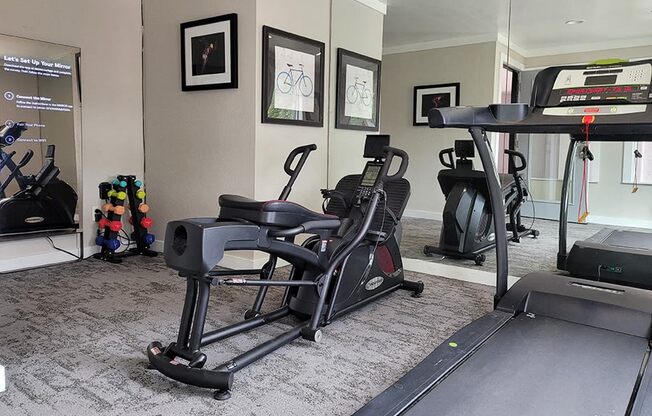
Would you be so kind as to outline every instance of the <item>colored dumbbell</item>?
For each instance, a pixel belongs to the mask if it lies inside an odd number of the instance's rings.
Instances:
[[[143,242],[147,245],[152,245],[155,241],[155,236],[152,234],[147,233],[143,238]]]
[[[106,218],[101,218],[99,222],[98,223],[98,227],[99,229],[103,229],[107,226],[109,225],[110,221]]]
[[[112,209],[115,214],[119,215],[123,215],[125,212],[125,207],[123,206],[116,206]]]
[[[109,225],[110,230],[116,232],[120,231],[122,227],[122,225],[121,221],[111,221]]]
[[[124,181],[120,181],[119,184],[120,187],[125,188],[127,187],[127,182],[123,180]]]
[[[119,185],[120,183],[120,182],[117,178],[113,180],[112,183],[114,185]]]
[[[104,237],[101,235],[100,235],[96,237],[95,241],[96,245],[101,246],[103,245],[104,241]]]
[[[137,179],[134,183],[134,185],[138,188],[142,187],[143,183],[142,181],[138,180]]]
[[[104,247],[108,248],[107,249],[115,251],[116,250],[120,247],[121,244],[119,240],[117,239],[107,239],[109,240],[104,240]]]
[[[144,190],[140,189],[136,192],[136,197],[141,200],[145,198],[146,194]]]
[[[127,196],[126,192],[122,191],[121,191],[116,194],[117,199],[121,200],[125,200],[126,196]]]
[[[149,210],[149,206],[145,203],[140,203],[138,207],[138,211],[144,214],[148,212]]]
[[[116,191],[112,189],[108,191],[107,192],[107,197],[113,197],[116,193]]]
[[[148,217],[145,217],[141,219],[140,224],[143,228],[149,228],[153,225],[153,221],[152,219]]]
[[[105,212],[109,212],[113,210],[113,204],[109,203],[103,205],[102,210]]]

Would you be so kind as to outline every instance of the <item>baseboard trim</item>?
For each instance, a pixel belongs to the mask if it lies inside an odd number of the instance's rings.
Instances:
[[[598,224],[621,227],[631,227],[652,229],[652,221],[648,220],[625,218],[601,216],[589,215],[588,222],[594,224]]]
[[[441,221],[443,214],[442,212],[437,212],[422,210],[418,210],[406,209],[403,215],[404,217],[424,219],[435,220],[439,220]]]
[[[5,374],[5,370],[4,366],[0,365],[0,393],[5,391],[6,387]]]
[[[496,285],[496,273],[483,270],[478,270],[457,266],[432,262],[424,260],[408,258],[404,258],[403,263],[404,269],[415,272],[438,276],[451,279],[495,287]],[[508,276],[508,287],[511,287],[519,278],[514,276]]]

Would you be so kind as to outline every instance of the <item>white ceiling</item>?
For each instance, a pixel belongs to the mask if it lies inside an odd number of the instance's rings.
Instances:
[[[551,53],[556,53],[635,46],[652,45],[652,0],[512,0],[511,41],[518,50],[529,56],[545,55]],[[384,46],[387,53],[458,44],[473,43],[495,39],[499,35],[506,38],[509,26],[509,0],[386,0],[388,4],[384,33]],[[579,25],[566,25],[566,20],[582,19],[586,22]]]

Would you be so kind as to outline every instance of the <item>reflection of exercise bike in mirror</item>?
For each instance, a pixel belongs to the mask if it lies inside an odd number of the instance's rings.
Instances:
[[[313,91],[313,82],[309,76],[304,73],[304,64],[299,64],[300,69],[295,69],[293,65],[287,62],[288,70],[280,73],[277,77],[277,86],[280,92],[284,94],[288,94],[294,91],[296,86],[304,97],[309,97]],[[296,79],[294,73],[298,74]]]
[[[346,96],[349,103],[354,104],[360,99],[365,106],[371,105],[372,99],[372,93],[370,89],[366,87],[367,81],[359,82],[359,77],[356,76],[354,84],[349,86],[347,90]]]
[[[65,182],[57,178],[60,172],[59,168],[54,165],[55,145],[48,145],[45,158],[45,163],[36,175],[24,175],[21,171],[31,160],[34,154],[33,150],[28,150],[17,165],[12,159],[16,152],[6,153],[4,147],[14,144],[27,128],[24,122],[0,128],[0,170],[7,168],[9,173],[0,186],[0,234],[12,234],[61,229],[74,229],[79,227],[74,220],[78,197],[74,189]],[[13,180],[17,183],[19,190],[10,197],[5,197],[5,191]]]

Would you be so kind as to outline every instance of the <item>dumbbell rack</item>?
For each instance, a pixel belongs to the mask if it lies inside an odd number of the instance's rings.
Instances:
[[[135,255],[143,255],[154,258],[158,253],[149,249],[155,240],[155,236],[147,231],[154,222],[146,215],[150,207],[144,202],[145,192],[142,187],[143,183],[133,175],[120,175],[110,183],[100,183],[100,198],[109,201],[101,208],[104,213],[98,222],[98,234],[95,242],[102,250],[93,257],[114,263],[120,263],[123,257]],[[117,252],[121,245],[119,233],[122,229],[122,217],[125,213],[127,202],[131,216],[129,220],[133,227],[133,231],[129,236],[130,243],[134,243],[135,247],[129,248],[122,252]]]

